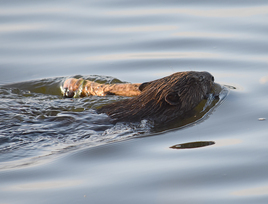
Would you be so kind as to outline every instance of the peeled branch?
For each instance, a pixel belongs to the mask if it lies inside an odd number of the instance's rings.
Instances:
[[[62,93],[64,97],[70,98],[78,96],[80,97],[93,96],[102,96],[111,95],[130,96],[136,96],[140,95],[141,91],[139,89],[140,83],[131,84],[131,83],[108,84],[102,84],[95,82],[87,80],[81,79],[70,78],[66,80],[61,88]]]

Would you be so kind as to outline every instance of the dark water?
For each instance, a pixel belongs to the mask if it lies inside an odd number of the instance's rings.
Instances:
[[[268,165],[266,161],[268,154],[268,39],[268,1],[132,1],[60,1],[0,1],[0,85],[0,188],[0,203],[257,203],[268,203]],[[112,84],[116,79],[136,83],[153,80],[177,72],[186,70],[208,71],[214,75],[215,81],[228,87],[229,94],[222,92],[220,101],[211,100],[199,119],[190,119],[184,123],[189,125],[183,128],[175,125],[156,131],[149,122],[143,121],[137,124],[122,124],[112,125],[107,116],[98,114],[93,110],[99,106],[123,97],[99,97],[68,99],[62,99],[59,88],[65,77],[79,75]],[[203,110],[207,100],[198,109]]]

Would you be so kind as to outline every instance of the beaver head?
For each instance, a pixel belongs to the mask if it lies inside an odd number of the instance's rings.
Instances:
[[[211,91],[214,82],[214,78],[209,72],[200,72],[191,71],[187,72],[178,72],[163,78],[141,84],[139,88],[141,92],[139,96],[110,104],[102,107],[97,111],[100,113],[107,113],[115,122],[122,121],[128,121],[132,122],[139,121],[143,119],[148,119],[153,121],[157,124],[162,124],[173,120],[177,118],[183,118],[183,116],[196,107]]]

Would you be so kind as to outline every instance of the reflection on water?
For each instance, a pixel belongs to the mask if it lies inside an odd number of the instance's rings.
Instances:
[[[120,27],[116,28],[112,28],[115,30],[113,31],[120,32],[125,32],[129,33],[136,32],[155,32],[159,31],[163,32],[164,31],[177,30],[177,26],[168,26],[162,25],[164,26],[135,26],[127,27],[125,26],[121,28]]]
[[[233,195],[240,196],[244,196],[246,197],[251,196],[255,196],[268,195],[268,186],[261,186],[263,187],[250,188],[246,188],[246,189],[233,192],[232,193]]]
[[[88,57],[87,60],[119,60],[140,59],[167,59],[190,58],[216,58],[221,57],[216,54],[208,53],[201,53],[193,52],[189,53],[185,52],[179,53],[170,53],[164,52],[166,53],[161,53],[155,52],[157,53],[136,53],[126,54],[122,53],[114,55],[109,55],[93,57]]]
[[[185,143],[179,144],[174,145],[169,148],[176,149],[188,149],[204,147],[212,145],[215,147],[219,147],[226,146],[234,145],[242,143],[242,140],[237,139],[233,138],[231,139],[224,139],[213,141],[198,141]]]
[[[263,84],[267,83],[268,81],[268,75],[266,76],[264,76],[260,78],[260,83]]]
[[[216,143],[212,141],[195,141],[197,142],[192,142],[180,144],[177,144],[170,147],[170,148],[175,149],[187,149],[198,148],[207,146],[212,145],[213,145]]]
[[[204,9],[186,8],[188,7],[182,8],[165,8],[157,9],[153,8],[147,9],[135,9],[127,10],[121,11],[123,10],[117,10],[106,13],[109,15],[120,16],[128,16],[149,15],[162,15],[181,14],[179,15],[186,14],[191,16],[208,17],[218,17],[231,18],[250,17],[256,15],[261,15],[268,14],[268,6],[253,6],[255,7],[250,6],[252,7],[236,8],[221,8],[219,9],[215,8],[210,9],[208,8]]]
[[[224,146],[234,145],[242,143],[242,140],[233,138],[231,139],[227,139],[217,140],[215,146],[219,147]]]
[[[8,186],[2,189],[3,191],[20,192],[27,191],[31,191],[46,190],[51,189],[55,190],[63,188],[73,187],[81,185],[84,182],[81,180],[62,180],[58,181],[52,180],[53,181],[37,182],[29,182],[25,184],[18,185],[12,186]]]

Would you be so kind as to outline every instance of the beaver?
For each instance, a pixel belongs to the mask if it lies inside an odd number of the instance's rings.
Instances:
[[[137,122],[146,119],[154,122],[155,125],[162,124],[178,119],[182,119],[204,99],[206,99],[211,92],[214,84],[214,78],[210,73],[206,72],[186,71],[188,72],[178,72],[166,77],[149,82],[146,82],[139,85],[140,94],[135,97],[116,102],[111,104],[105,105],[97,110],[98,113],[105,113],[112,118],[114,122]]]

